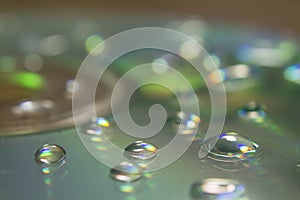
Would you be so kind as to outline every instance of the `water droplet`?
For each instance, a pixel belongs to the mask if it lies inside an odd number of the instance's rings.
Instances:
[[[291,66],[285,69],[283,74],[285,79],[291,82],[298,84],[300,84],[300,64],[296,64],[296,65]]]
[[[86,125],[85,129],[85,133],[89,135],[101,135],[103,131],[99,125],[94,123],[92,123],[87,125]]]
[[[54,108],[54,102],[50,100],[36,100],[32,101],[25,101],[20,103],[19,105],[12,107],[12,113],[19,116],[33,116],[48,113]]]
[[[27,55],[24,60],[25,67],[29,70],[35,72],[41,70],[43,66],[43,60],[40,55],[34,54],[30,54],[32,55]]]
[[[258,123],[262,123],[265,119],[266,114],[264,110],[265,110],[266,107],[262,104],[252,101],[244,105],[238,112],[238,116],[242,118],[243,119],[251,121]]]
[[[11,110],[14,115],[21,117],[32,117],[50,114],[53,110],[55,106],[55,103],[51,100],[34,100],[32,101],[24,101],[17,105],[12,107]]]
[[[120,191],[126,193],[131,193],[135,191],[135,187],[130,183],[123,183],[123,184],[119,186]]]
[[[215,160],[227,162],[232,162],[241,160],[254,157],[259,153],[260,147],[258,144],[251,140],[242,136],[241,136],[234,132],[228,132],[220,135],[217,140],[216,144],[213,147],[213,141],[215,141],[215,138],[211,138],[204,142],[203,146],[209,154],[208,154],[210,158]]]
[[[43,39],[40,43],[40,48],[43,54],[47,55],[48,56],[53,56],[58,55],[63,53],[67,50],[68,42],[66,38],[64,36],[60,35],[52,35]]]
[[[201,182],[197,182],[192,184],[191,191],[191,196],[196,199],[211,200],[219,200],[217,199],[226,200],[234,200],[238,199],[244,194],[245,190],[244,186],[242,185],[238,182],[234,180],[229,179],[211,178],[207,178],[209,179],[205,179]]]
[[[122,162],[122,163],[118,165],[110,170],[110,177],[115,180],[123,182],[133,182],[141,179],[142,177],[143,179],[143,173],[140,167],[132,163],[126,162]]]
[[[220,83],[224,82],[223,83],[227,92],[235,92],[252,87],[258,83],[258,79],[260,75],[261,70],[257,67],[255,67],[243,64],[237,64],[239,65],[235,65],[219,69],[219,70],[212,71],[207,77],[208,81],[213,85],[214,85],[217,90],[221,90],[223,88],[218,88],[222,86]]]
[[[147,160],[155,157],[158,153],[158,148],[152,144],[141,141],[137,141],[127,146],[125,149],[124,155],[129,158],[141,160]]]
[[[194,114],[189,114],[182,112],[178,112],[177,111],[176,116],[173,120],[174,125],[177,129],[178,127],[178,131],[180,134],[187,135],[192,134],[196,132],[199,124],[200,124],[201,120],[200,117]]]
[[[54,144],[45,144],[37,150],[35,154],[35,161],[38,163],[49,164],[60,163],[65,160],[66,152],[61,146]]]

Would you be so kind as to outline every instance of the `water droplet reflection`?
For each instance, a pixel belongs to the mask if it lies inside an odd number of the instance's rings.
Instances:
[[[264,122],[266,114],[264,110],[265,110],[265,106],[262,104],[252,101],[250,101],[241,108],[238,112],[238,116],[242,118],[243,119],[255,122],[256,123],[260,123]]]
[[[298,84],[300,84],[300,64],[296,64],[298,65],[294,65],[289,67],[284,70],[284,74],[283,74],[285,79],[288,81]]]
[[[215,145],[214,144],[215,138],[211,138],[204,142],[203,146],[209,154],[208,153],[209,158],[219,161],[230,162],[238,161],[241,160],[255,157],[259,153],[260,147],[258,144],[251,140],[242,136],[241,136],[234,132],[228,132],[220,135],[217,139],[217,141]]]
[[[55,106],[55,104],[53,101],[49,100],[34,100],[32,101],[26,101],[22,102],[18,105],[15,106],[11,108],[12,113],[15,115],[19,117],[35,117],[45,115],[49,115],[53,110]]]
[[[140,141],[137,141],[129,145],[125,148],[124,155],[129,158],[131,159],[146,160],[153,158],[158,155],[158,148],[152,144]]]
[[[100,126],[96,124],[92,123],[87,125],[86,124],[85,130],[86,134],[91,135],[101,135],[103,131],[102,130]]]
[[[66,151],[60,146],[55,144],[45,144],[37,150],[35,154],[35,161],[38,163],[47,164],[51,164],[60,163],[64,161],[66,155]]]
[[[244,186],[242,185],[238,182],[234,180],[229,179],[209,178],[205,179],[201,182],[197,182],[192,184],[191,191],[191,195],[194,199],[213,200],[234,200],[238,199],[244,194],[245,190]]]
[[[173,120],[174,126],[179,129],[178,130],[179,133],[185,135],[193,134],[196,132],[199,125],[201,121],[200,117],[196,115],[192,114],[188,114],[183,112],[178,112],[177,111],[176,116]]]
[[[105,128],[109,128],[111,126],[109,121],[105,118],[101,117],[100,117],[95,120],[98,125]]]
[[[143,173],[140,167],[132,163],[127,162],[123,162],[121,163],[110,170],[110,177],[115,180],[123,182],[133,182],[141,179],[142,177],[143,179]]]
[[[234,92],[241,91],[241,90],[249,88],[257,84],[259,79],[258,79],[260,75],[260,71],[259,68],[243,64],[238,64],[240,65],[235,65],[219,69],[219,70],[212,71],[207,77],[208,80],[213,86],[214,84],[216,89],[220,89],[217,87],[221,87],[221,84],[219,84],[223,82],[226,90],[228,92]]]

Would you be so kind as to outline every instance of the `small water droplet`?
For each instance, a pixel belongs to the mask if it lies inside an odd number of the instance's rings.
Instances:
[[[260,147],[259,145],[250,139],[241,136],[234,132],[228,132],[220,135],[217,139],[216,145],[212,146],[214,144],[215,138],[211,138],[204,142],[203,145],[204,149],[209,152],[209,158],[220,161],[228,162],[232,162],[241,160],[254,157],[259,154]]]
[[[192,134],[196,132],[199,124],[200,124],[201,120],[199,116],[193,114],[189,114],[182,112],[177,112],[176,115],[175,119],[173,119],[174,126],[177,128],[178,128],[178,132],[183,135],[187,135]]]
[[[205,179],[201,182],[196,182],[192,184],[191,191],[191,196],[196,199],[211,200],[216,200],[220,199],[225,200],[233,200],[238,199],[244,194],[245,190],[244,186],[242,185],[238,182],[234,180],[229,179],[211,178],[207,178],[209,179]]]
[[[110,177],[115,180],[123,182],[133,182],[141,179],[142,177],[143,179],[143,173],[140,167],[132,163],[126,162],[122,162],[122,163],[116,166],[110,170]]]
[[[33,117],[37,116],[46,115],[50,114],[53,109],[54,109],[55,105],[55,103],[51,100],[32,100],[27,101],[24,101],[17,105],[12,107],[11,110],[14,115],[21,117]]]
[[[296,65],[291,66],[285,69],[283,73],[284,78],[288,81],[298,84],[300,84],[300,64],[296,64]]]
[[[264,122],[266,115],[265,110],[265,106],[262,104],[252,101],[250,101],[241,108],[238,112],[238,116],[242,118],[243,119],[251,121],[258,123],[260,123]]]
[[[66,155],[66,151],[60,146],[55,144],[45,144],[37,150],[35,154],[35,161],[38,163],[47,164],[51,164],[60,163],[64,161]]]
[[[103,131],[99,125],[94,123],[92,123],[87,125],[86,125],[85,129],[85,133],[89,135],[101,135]]]
[[[125,148],[124,155],[129,158],[141,160],[147,160],[155,157],[158,153],[158,148],[152,144],[141,141],[137,141],[129,145]]]

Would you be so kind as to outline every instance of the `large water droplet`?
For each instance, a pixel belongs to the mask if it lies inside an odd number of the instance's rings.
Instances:
[[[53,109],[54,109],[55,105],[55,103],[51,100],[34,100],[32,101],[25,101],[11,108],[12,113],[17,116],[22,117],[32,117],[50,114]]]
[[[227,162],[231,162],[245,159],[254,157],[259,154],[258,153],[260,149],[260,146],[256,143],[250,139],[241,136],[234,132],[227,132],[229,133],[224,133],[219,136],[215,145],[214,144],[215,138],[211,138],[204,142],[203,145],[204,149],[205,149],[209,152],[208,156],[212,159]]]
[[[209,178],[210,179],[205,179],[201,182],[199,182],[193,183],[191,190],[191,195],[194,199],[213,200],[234,200],[238,199],[244,194],[245,190],[244,186],[242,185],[238,182],[234,180],[229,179]]]
[[[176,128],[178,128],[178,132],[181,134],[186,135],[192,134],[196,132],[199,124],[201,121],[200,117],[196,115],[192,114],[188,114],[183,112],[178,112],[177,111],[176,116],[173,120],[173,122]]]
[[[299,84],[300,84],[300,64],[296,64],[296,65],[291,66],[287,68],[284,70],[284,74],[283,74],[285,79],[294,83]]]
[[[129,158],[141,160],[147,160],[155,157],[158,153],[158,148],[152,144],[141,141],[137,141],[127,146],[125,149],[124,155]]]
[[[262,104],[252,101],[244,105],[238,112],[238,116],[242,118],[243,119],[251,121],[258,123],[262,123],[264,121],[266,114],[264,110],[265,110],[265,106]]]
[[[122,163],[116,166],[110,170],[110,177],[115,180],[123,182],[133,182],[139,180],[143,177],[143,173],[140,167],[132,163],[126,162],[122,162]]]
[[[37,150],[35,154],[35,160],[37,163],[50,164],[59,163],[65,160],[66,152],[61,146],[54,144],[45,144]]]

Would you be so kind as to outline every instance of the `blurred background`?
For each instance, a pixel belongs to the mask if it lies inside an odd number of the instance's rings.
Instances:
[[[299,12],[300,2],[296,0],[263,0],[265,1],[255,0],[250,1],[242,0],[231,0],[227,1],[211,0],[190,0],[186,1],[176,0],[168,0],[164,1],[156,0],[147,1],[143,0],[128,0],[124,1],[120,0],[88,0],[84,1],[80,0],[67,0],[63,1],[57,0],[46,1],[30,0],[25,2],[20,0],[15,0],[11,1],[2,1],[0,4],[0,11],[15,11],[40,13],[46,16],[45,12],[65,13],[69,11],[80,14],[84,13],[87,14],[98,14],[102,12],[129,13],[136,15],[146,14],[153,15],[171,15],[177,17],[188,15],[198,15],[208,20],[221,21],[236,23],[248,23],[267,28],[281,31],[292,32],[299,35],[300,33],[299,20]]]

